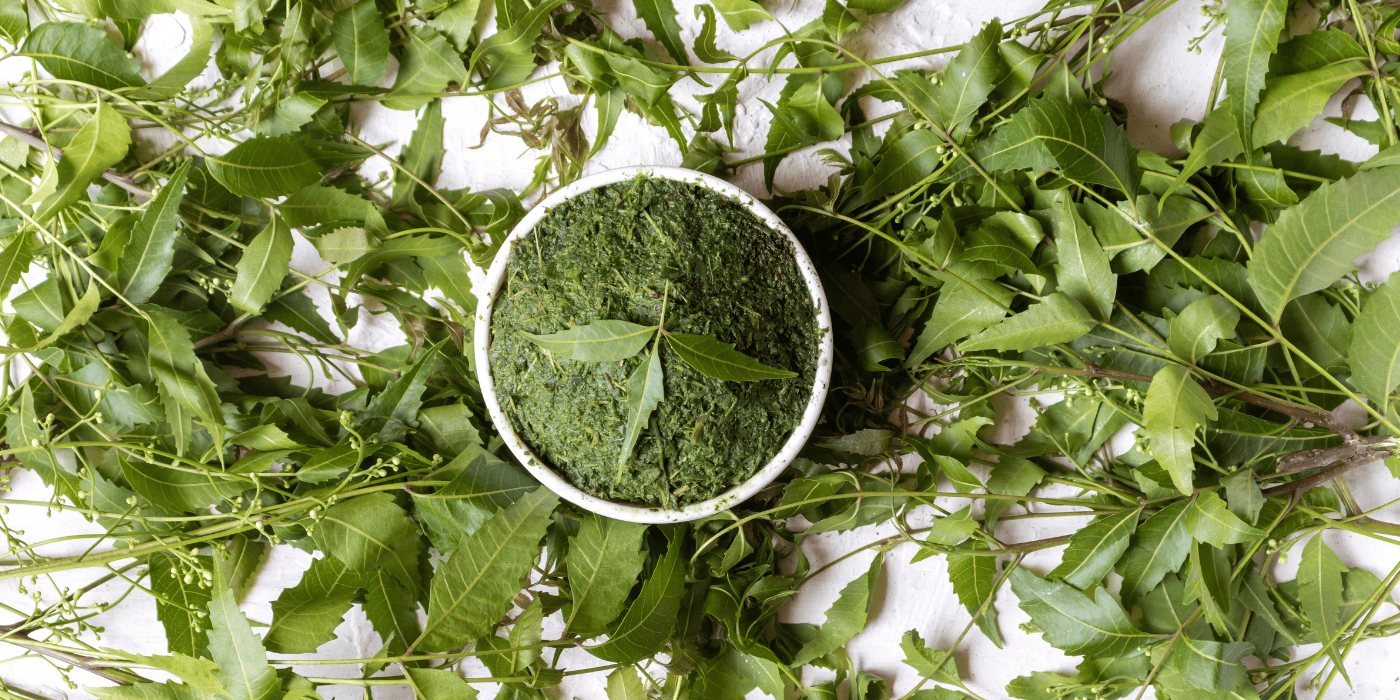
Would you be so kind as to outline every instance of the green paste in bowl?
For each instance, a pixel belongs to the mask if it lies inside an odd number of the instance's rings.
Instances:
[[[774,457],[803,416],[815,380],[821,335],[812,298],[796,263],[792,243],[737,202],[704,187],[677,180],[641,177],[587,191],[553,208],[512,250],[502,291],[495,302],[489,356],[498,399],[519,438],[550,467],[580,489],[606,500],[675,508],[706,500],[746,480]],[[618,320],[647,325],[658,324],[665,295],[667,331],[712,336],[767,366],[796,373],[796,377],[746,382],[723,381],[697,373],[663,342],[659,347],[666,393],[626,461],[619,460],[625,436],[627,380],[648,352],[614,363],[583,362],[560,357],[529,341],[525,334],[545,335],[601,320]]]

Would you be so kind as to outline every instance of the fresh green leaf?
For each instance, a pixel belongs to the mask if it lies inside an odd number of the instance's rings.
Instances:
[[[791,663],[796,666],[806,664],[831,654],[842,648],[864,628],[873,605],[883,562],[883,555],[877,555],[864,575],[858,576],[842,589],[837,599],[825,613],[825,621],[820,625],[809,625],[795,626],[794,631],[803,644],[795,653]]]
[[[671,634],[676,625],[684,590],[686,559],[682,555],[682,543],[677,536],[671,540],[664,555],[656,565],[637,596],[627,608],[622,618],[608,632],[609,640],[597,646],[584,648],[591,654],[601,659],[618,663],[634,663],[652,655]]]
[[[726,381],[755,381],[796,377],[796,373],[766,366],[736,350],[733,344],[720,342],[715,336],[669,333],[665,334],[668,346],[673,350],[690,366],[706,376]]]
[[[389,202],[394,205],[401,205],[412,201],[423,185],[430,189],[435,185],[439,177],[444,149],[443,145],[445,121],[442,114],[442,100],[434,100],[425,108],[409,141],[403,148],[398,158],[401,168],[395,170],[393,192]]]
[[[1151,453],[1170,475],[1174,484],[1181,493],[1188,495],[1193,491],[1194,460],[1192,453],[1197,428],[1219,417],[1215,406],[1208,395],[1184,368],[1179,365],[1170,364],[1164,367],[1153,377],[1143,404],[1143,426],[1149,438]]]
[[[1192,363],[1214,351],[1219,340],[1233,338],[1240,316],[1239,308],[1220,295],[1210,295],[1194,301],[1172,320],[1169,344],[1173,352],[1180,358]]]
[[[1324,644],[1330,657],[1341,667],[1342,656],[1333,644],[1348,622],[1341,614],[1343,602],[1343,577],[1346,567],[1319,534],[1311,538],[1304,547],[1297,574],[1299,609],[1311,627],[1314,641]]]
[[[1055,269],[1059,290],[1088,310],[1100,321],[1107,321],[1112,314],[1117,288],[1117,278],[1110,269],[1109,259],[1089,226],[1080,215],[1073,202],[1065,197],[1057,199],[1050,212],[1056,246],[1057,263]]]
[[[1400,326],[1392,321],[1400,316],[1400,279],[1393,276],[1367,296],[1354,325],[1366,331],[1353,333],[1347,353],[1347,360],[1352,370],[1351,383],[1385,412],[1389,396],[1400,383]]]
[[[466,84],[469,78],[469,72],[458,53],[441,33],[429,26],[418,26],[408,31],[404,53],[395,82],[383,103],[388,108],[402,110],[415,109],[437,98],[451,83]]]
[[[772,15],[758,3],[751,0],[713,0],[713,4],[730,28],[736,31],[746,30],[753,22],[773,19]]]
[[[619,470],[620,474],[630,458],[637,441],[642,433],[648,426],[650,417],[665,396],[663,369],[658,348],[654,347],[646,361],[640,363],[629,378],[627,383],[625,404],[627,408],[626,430],[622,447],[619,456]]]
[[[207,648],[207,628],[199,614],[208,609],[211,598],[211,583],[192,576],[187,583],[184,576],[190,567],[185,561],[167,553],[158,553],[149,558],[151,590],[156,600],[156,617],[164,627],[169,653],[191,657],[203,655]],[[207,570],[213,567],[208,558],[202,556],[197,559]]]
[[[279,213],[288,226],[295,228],[303,228],[315,226],[330,222],[343,221],[364,222],[372,206],[367,200],[338,188],[318,185],[308,185],[289,195],[279,206]]]
[[[505,88],[525,81],[533,71],[536,65],[533,45],[548,17],[565,0],[547,0],[536,5],[514,22],[483,40],[471,55],[468,70],[475,70],[480,63],[485,62],[486,89]]]
[[[409,679],[417,700],[475,700],[478,694],[477,689],[468,683],[455,671],[448,669],[416,668],[405,668],[404,672]]]
[[[1257,292],[1268,319],[1277,320],[1290,299],[1327,287],[1354,269],[1353,260],[1390,236],[1390,228],[1400,220],[1400,166],[1366,171],[1342,181],[1325,184],[1300,204],[1284,211],[1277,223],[1267,230],[1255,249],[1255,255],[1248,265],[1250,286]]]
[[[1215,547],[1223,547],[1229,544],[1236,544],[1258,540],[1265,537],[1266,533],[1249,525],[1229,511],[1224,501],[1214,491],[1204,491],[1198,495],[1186,515],[1186,526],[1192,537],[1199,541],[1208,543]]]
[[[1245,0],[1232,5],[1225,28],[1225,44],[1222,59],[1222,74],[1225,80],[1237,132],[1241,135],[1245,151],[1252,150],[1253,124],[1260,91],[1263,87],[1271,56],[1278,47],[1279,36],[1284,27],[1287,0]]]
[[[956,667],[956,660],[948,651],[929,649],[917,630],[909,630],[903,635],[900,646],[904,653],[904,661],[922,677],[945,683],[961,685],[962,681]]]
[[[527,339],[559,357],[586,362],[614,362],[632,357],[642,350],[656,333],[656,327],[615,320],[601,320],[545,335],[524,334]]]
[[[1041,302],[990,327],[959,344],[959,349],[965,352],[985,350],[1012,351],[1024,351],[1035,347],[1068,342],[1086,334],[1096,323],[1083,306],[1066,294],[1057,292],[1044,297]]]
[[[1060,565],[1050,572],[1049,577],[1059,578],[1082,590],[1101,582],[1128,548],[1130,538],[1136,530],[1141,509],[1137,509],[1098,518],[1072,536],[1065,551]]]
[[[252,631],[247,619],[239,609],[231,587],[221,580],[215,583],[216,592],[210,601],[208,610],[211,627],[208,637],[210,655],[218,665],[217,676],[231,700],[271,700],[278,697],[281,686],[276,673],[268,663],[266,652],[260,640]]]
[[[996,592],[997,561],[995,556],[986,556],[950,554],[948,558],[948,570],[951,583],[959,600],[985,635],[1000,649],[1003,643],[997,624],[997,612],[995,606],[990,603]]]
[[[1148,518],[1138,529],[1131,546],[1118,564],[1118,570],[1123,576],[1122,590],[1126,601],[1129,596],[1141,596],[1157,587],[1165,574],[1179,571],[1188,556],[1192,538],[1187,526],[1190,503],[1186,501],[1178,501],[1163,508]]]
[[[538,545],[559,499],[546,489],[541,488],[524,496],[510,507],[495,514],[483,524],[477,535],[463,541],[448,559],[440,565],[432,581],[426,625],[418,641],[410,645],[424,651],[450,649],[467,643],[489,632],[505,614],[519,589],[519,582],[535,562],[538,554]]]
[[[124,118],[104,101],[98,99],[94,116],[80,127],[55,167],[57,188],[40,203],[33,216],[36,221],[43,223],[81,197],[91,183],[124,157],[131,143],[129,127]],[[105,35],[100,41],[106,43]]]
[[[991,138],[978,144],[986,147],[974,149],[972,155],[985,169],[1000,171],[1025,169],[1042,170],[1058,168],[1065,177],[1079,182],[1114,188],[1134,200],[1137,195],[1139,174],[1134,160],[1134,149],[1129,145],[1126,131],[1108,116],[1087,106],[1046,98],[1037,98],[1013,115],[1010,121],[997,129]]]
[[[1093,598],[1064,583],[1042,579],[1023,568],[1017,568],[1011,574],[1012,587],[1021,602],[1019,606],[1031,616],[1031,622],[1044,633],[1047,642],[1071,655],[1119,656],[1153,641],[1154,637],[1136,629],[1120,607],[1104,588],[1095,589]]]
[[[390,36],[374,0],[363,0],[336,13],[331,24],[331,32],[336,53],[344,66],[352,83],[360,85],[372,85],[382,77],[386,67],[390,43]]]
[[[293,136],[255,137],[241,143],[222,156],[206,160],[209,173],[233,194],[244,196],[270,198],[289,194],[320,179],[322,169],[300,138]]]
[[[942,72],[943,79],[936,94],[938,109],[938,121],[954,140],[962,141],[966,135],[971,121],[1007,70],[997,46],[1003,36],[1000,22],[995,19],[984,24],[980,32],[965,44],[959,53]],[[874,0],[888,7],[888,0]]]
[[[191,163],[187,160],[175,172],[151,201],[132,230],[118,262],[116,284],[117,292],[128,302],[137,304],[147,302],[160,287],[171,271],[174,254],[174,245],[178,232],[179,208],[182,202],[185,184]]]
[[[622,614],[626,599],[640,575],[645,557],[641,547],[646,526],[592,515],[584,521],[577,535],[570,538],[565,560],[569,574],[569,591],[573,601],[565,608],[564,619],[565,629],[585,638],[596,636],[606,631],[606,626]]]
[[[606,681],[606,689],[608,700],[648,700],[649,696],[646,686],[635,669],[627,667],[621,667],[609,674]]]
[[[55,78],[83,83],[106,90],[116,90],[144,85],[145,81],[140,77],[138,64],[131,56],[110,41],[106,33],[98,27],[76,22],[46,22],[32,29],[20,48],[20,55],[32,57]]]
[[[735,60],[735,56],[717,47],[715,41],[717,29],[717,22],[713,6],[700,4],[695,6],[695,18],[703,18],[702,29],[697,35],[692,47],[696,54],[697,58],[706,63],[722,63]]]
[[[688,55],[685,49],[686,43],[681,37],[681,31],[676,19],[677,12],[671,0],[636,0],[633,5],[638,17],[642,19],[648,29],[672,58],[680,65],[689,65]]]
[[[363,575],[335,557],[325,557],[314,561],[295,586],[285,589],[272,604],[273,617],[264,637],[264,646],[276,653],[314,653],[319,646],[335,638],[335,631],[356,598],[363,583]]]
[[[394,500],[391,494],[381,492],[361,496],[340,502],[326,509],[316,524],[312,536],[318,548],[338,560],[352,572],[363,572],[381,566],[412,592],[419,588],[418,559],[419,539],[417,526]]]
[[[294,244],[291,232],[286,223],[279,217],[274,219],[249,243],[236,267],[237,277],[228,295],[230,303],[237,308],[251,314],[258,314],[269,301],[287,274]]]

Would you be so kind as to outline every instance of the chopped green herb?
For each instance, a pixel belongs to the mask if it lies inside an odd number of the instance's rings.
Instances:
[[[516,247],[492,319],[491,364],[500,401],[520,437],[547,463],[580,488],[607,499],[670,507],[703,501],[745,480],[774,456],[798,422],[810,396],[820,335],[812,302],[788,240],[737,203],[698,185],[666,179],[642,177],[585,193],[552,209]],[[666,341],[646,346],[647,330],[661,324],[664,304]]]

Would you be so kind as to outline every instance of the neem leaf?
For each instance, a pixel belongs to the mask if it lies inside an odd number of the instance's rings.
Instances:
[[[478,27],[493,4],[476,0],[456,0],[426,23],[446,35],[458,51],[465,53],[475,38]]]
[[[747,30],[752,22],[773,19],[772,15],[759,4],[751,0],[712,0],[714,5],[731,29],[738,31]]]
[[[735,56],[717,47],[715,43],[717,28],[717,22],[713,6],[700,4],[695,6],[695,16],[699,18],[703,17],[702,29],[697,35],[693,47],[697,57],[702,61],[708,63],[720,63],[735,60]]]
[[[132,304],[146,303],[161,286],[172,269],[175,239],[178,233],[179,208],[183,200],[184,189],[191,162],[186,160],[170,177],[151,201],[130,233],[117,264],[116,287],[119,294]]]
[[[84,194],[91,183],[124,157],[130,145],[130,128],[123,117],[104,101],[97,99],[95,113],[78,131],[65,149],[55,168],[57,188],[40,203],[34,214],[35,221],[45,222]],[[102,42],[110,44],[103,35]]]
[[[1222,71],[1237,131],[1241,136],[1246,150],[1252,150],[1252,133],[1259,93],[1263,87],[1271,56],[1277,48],[1280,33],[1283,29],[1287,4],[1286,0],[1242,0],[1231,7],[1225,29],[1225,43],[1222,59]]]
[[[273,617],[264,637],[264,644],[269,650],[279,653],[312,653],[321,645],[335,638],[335,629],[340,624],[359,593],[364,577],[360,570],[353,569],[337,558],[328,556],[314,561],[296,585],[285,589],[272,604]]]
[[[231,588],[225,581],[215,580],[216,591],[209,604],[209,619],[212,625],[208,637],[210,655],[218,665],[217,676],[231,700],[271,700],[279,696],[282,687],[276,673],[268,663],[265,649],[260,640],[253,632],[247,619],[239,609]]]
[[[45,22],[32,30],[20,48],[20,54],[33,58],[55,78],[83,83],[107,90],[113,90],[144,85],[145,81],[139,76],[139,67],[134,58],[112,43],[106,32],[97,27],[77,22]]]
[[[486,64],[486,89],[497,89],[511,86],[525,81],[534,70],[536,64],[533,46],[544,24],[553,10],[563,4],[564,0],[547,0],[535,6],[505,29],[500,30],[483,40],[471,55],[468,70],[474,70],[483,60]]]
[[[1098,518],[1072,536],[1060,564],[1048,575],[1062,579],[1082,590],[1102,581],[1129,546],[1129,539],[1136,529],[1140,508]]]
[[[625,466],[641,434],[647,427],[651,414],[665,397],[664,376],[659,350],[654,346],[646,361],[638,365],[628,380],[625,404],[627,408],[626,428],[623,445],[619,455],[619,466]]]
[[[997,624],[996,607],[986,602],[995,595],[996,589],[997,562],[994,556],[950,554],[948,558],[948,570],[951,583],[959,600],[975,621],[984,634],[1000,649],[1003,643]],[[985,612],[978,614],[985,604]]]
[[[903,635],[900,646],[904,653],[904,661],[922,677],[950,684],[961,684],[962,680],[956,668],[956,661],[949,651],[929,649],[917,630],[909,630]]]
[[[645,326],[620,320],[599,320],[547,335],[523,334],[530,341],[557,356],[578,361],[595,362],[614,362],[632,357],[643,349],[656,332],[656,326]]]
[[[606,681],[606,689],[608,700],[648,700],[649,696],[647,687],[636,670],[629,667],[621,667],[609,674]]]
[[[9,291],[31,264],[33,260],[33,240],[31,235],[20,234],[12,236],[4,243],[4,247],[0,251],[0,296],[9,297]]]
[[[312,536],[318,548],[337,559],[352,571],[361,572],[382,566],[409,590],[416,591],[419,583],[418,564],[419,539],[417,526],[404,509],[395,503],[393,495],[381,492],[364,495],[337,503],[326,510],[316,524]]]
[[[1183,494],[1190,495],[1193,489],[1194,460],[1191,454],[1197,428],[1217,418],[1217,411],[1209,396],[1192,377],[1189,371],[1179,365],[1169,364],[1157,372],[1150,385],[1143,405],[1143,426],[1150,440],[1150,452],[1171,476],[1174,484]]]
[[[222,444],[223,426],[223,411],[215,387],[196,355],[188,330],[164,310],[150,305],[142,307],[149,320],[148,328],[149,362],[161,395],[166,403],[167,411],[182,408],[191,412],[203,422],[218,443]],[[183,421],[189,422],[187,414]]]
[[[1346,568],[1340,559],[1323,540],[1320,534],[1312,537],[1304,547],[1297,575],[1298,591],[1301,612],[1312,628],[1313,640],[1322,644],[1339,667],[1342,660],[1333,643],[1349,620],[1342,618],[1341,610],[1343,603],[1343,576]]]
[[[997,46],[1003,36],[1000,21],[993,19],[985,24],[980,32],[965,44],[958,54],[942,72],[943,81],[938,87],[936,95],[939,111],[938,118],[944,129],[956,140],[961,141],[965,136],[971,121],[1006,71],[1006,67]]]
[[[448,669],[418,668],[405,667],[404,671],[414,691],[416,700],[474,700],[478,694],[477,689],[468,683],[455,671]]]
[[[1290,299],[1328,287],[1354,268],[1353,261],[1389,237],[1391,228],[1400,220],[1400,167],[1387,167],[1361,172],[1345,180],[1325,184],[1302,202],[1284,211],[1277,222],[1265,231],[1248,266],[1250,284],[1258,294],[1268,320],[1277,321]]]
[[[1119,656],[1152,641],[1155,637],[1140,631],[1132,625],[1123,610],[1104,588],[1095,589],[1093,598],[1064,583],[1040,578],[1023,568],[1016,568],[1011,575],[1012,588],[1020,600],[1020,607],[1030,615],[1034,625],[1044,633],[1047,642],[1071,655],[1104,656]]]
[[[802,647],[795,652],[791,665],[800,666],[824,657],[842,648],[865,627],[875,596],[884,556],[877,555],[864,575],[858,576],[845,586],[825,614],[825,621],[819,625],[794,626],[793,630],[802,642]]]
[[[207,648],[207,629],[202,628],[198,613],[207,610],[211,596],[209,585],[200,578],[191,578],[187,584],[184,577],[188,566],[183,560],[165,552],[152,554],[149,559],[151,591],[156,601],[156,616],[164,628],[170,653],[197,656],[204,654]],[[208,557],[200,556],[197,560],[207,569],[211,564]]]
[[[655,654],[670,636],[677,623],[684,591],[686,560],[682,555],[684,537],[676,536],[670,540],[666,553],[657,564],[638,595],[628,607],[622,618],[609,632],[609,639],[596,647],[585,647],[588,652],[601,659],[618,663],[634,663]]]
[[[568,581],[571,603],[565,607],[564,616],[565,629],[584,638],[593,637],[606,631],[606,626],[622,613],[625,600],[636,582],[646,557],[640,546],[647,526],[591,515],[583,522],[577,535],[570,538],[565,560],[569,574]]]
[[[344,66],[352,83],[360,85],[372,85],[383,76],[387,64],[390,36],[374,0],[363,0],[358,3],[335,14],[331,24],[331,33],[336,53]]]
[[[950,279],[944,283],[934,310],[904,361],[906,367],[916,366],[945,347],[972,334],[979,333],[1003,319],[1007,313],[1007,308],[1015,294],[995,280],[973,280],[965,281]]]
[[[1090,227],[1079,214],[1077,206],[1067,196],[1057,198],[1050,212],[1056,246],[1057,261],[1055,271],[1059,289],[1091,312],[1101,321],[1107,321],[1112,314],[1118,284],[1109,264],[1109,258]]]
[[[390,201],[391,205],[401,205],[412,201],[421,186],[419,180],[430,188],[435,185],[439,177],[444,149],[443,144],[445,121],[442,114],[442,100],[434,100],[425,108],[411,137],[401,150],[398,160],[401,167],[394,170],[393,192]]]
[[[863,201],[870,201],[914,186],[933,173],[945,156],[938,150],[944,147],[944,143],[937,133],[929,129],[919,129],[906,132],[888,146],[876,164],[872,173],[863,183]]]
[[[1400,382],[1400,325],[1395,322],[1400,316],[1400,277],[1393,276],[1366,297],[1354,325],[1362,331],[1353,333],[1347,359],[1352,371],[1351,383],[1385,412],[1389,395]]]
[[[1088,106],[1044,97],[1032,100],[986,141],[979,143],[980,149],[974,149],[973,158],[980,158],[981,165],[990,170],[1042,170],[1058,167],[1064,176],[1075,181],[1118,189],[1132,199],[1136,198],[1139,177],[1132,148],[1129,144],[1126,131],[1109,116]]]
[[[529,571],[539,555],[538,546],[559,499],[545,488],[539,488],[487,520],[475,535],[462,541],[448,559],[439,565],[432,581],[426,625],[418,641],[411,645],[424,651],[449,649],[469,643],[492,630],[508,610],[519,588],[520,579]]]
[[[238,309],[255,315],[261,312],[288,273],[294,243],[290,229],[281,218],[274,216],[267,226],[255,236],[244,251],[236,266],[237,277],[228,295],[229,302]]]
[[[1071,341],[1087,333],[1096,323],[1083,306],[1066,294],[1058,292],[1043,297],[1041,302],[984,330],[959,344],[959,349],[965,352],[984,350],[1013,351],[1025,351],[1039,346],[1050,345]]]
[[[465,84],[469,78],[469,73],[459,54],[438,31],[429,26],[423,25],[411,29],[408,33],[404,55],[399,67],[395,82],[383,103],[389,109],[406,110],[415,109],[437,98],[451,82]],[[533,68],[533,54],[530,64]]]
[[[1215,350],[1217,341],[1234,337],[1240,314],[1240,310],[1223,296],[1211,295],[1196,300],[1190,304],[1176,317],[1172,320],[1169,344],[1172,350],[1179,358],[1192,363]]]
[[[380,568],[365,573],[363,583],[363,601],[362,608],[373,628],[385,642],[382,653],[391,656],[402,655],[407,649],[410,642],[419,638],[418,604],[415,596],[386,569]]]
[[[733,344],[720,342],[715,336],[672,333],[665,333],[668,345],[690,366],[706,376],[726,381],[755,381],[796,377],[796,373],[763,365],[756,360],[736,350]]]
[[[1249,525],[1229,511],[1224,501],[1213,491],[1204,491],[1197,496],[1186,516],[1186,526],[1192,537],[1199,541],[1211,544],[1216,547],[1223,547],[1228,544],[1236,544],[1258,540],[1266,536],[1265,532]]]
[[[1203,168],[1223,161],[1242,153],[1244,149],[1239,137],[1238,125],[1233,119],[1230,101],[1226,99],[1222,104],[1206,115],[1192,145],[1188,156],[1168,191],[1174,191],[1194,174]]]
[[[323,169],[297,136],[277,136],[273,137],[255,137],[241,143],[222,156],[209,158],[206,162],[209,173],[221,184],[236,195],[269,198],[289,194],[320,179]]]
[[[685,48],[687,43],[680,37],[680,28],[676,20],[676,10],[671,0],[635,0],[633,7],[648,29],[667,52],[679,65],[690,65]]]
[[[311,297],[302,289],[284,295],[270,302],[261,314],[266,321],[279,322],[298,332],[303,333],[321,342],[334,345],[342,342],[332,330],[329,323],[320,313]]]
[[[908,0],[851,0],[848,4],[849,7],[871,14],[879,14],[891,12],[904,4]]]
[[[304,228],[332,222],[343,221],[364,222],[372,207],[368,200],[338,188],[319,185],[308,185],[289,195],[278,208],[278,212],[287,225],[294,228]]]
[[[1169,505],[1150,517],[1138,528],[1133,543],[1119,563],[1118,570],[1123,576],[1122,590],[1125,597],[1144,595],[1158,585],[1165,574],[1179,570],[1189,554],[1192,538],[1187,527],[1188,501],[1183,500]]]
[[[1198,639],[1182,634],[1167,663],[1184,680],[1202,691],[1232,691],[1243,677],[1246,668],[1240,660],[1254,650],[1253,644],[1245,642],[1226,642]]]

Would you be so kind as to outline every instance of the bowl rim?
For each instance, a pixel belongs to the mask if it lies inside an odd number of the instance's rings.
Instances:
[[[673,166],[630,166],[611,169],[583,177],[555,191],[533,207],[511,231],[496,254],[480,286],[473,338],[476,374],[489,413],[504,442],[529,473],[557,495],[589,511],[615,519],[639,523],[654,524],[693,521],[723,512],[751,497],[774,480],[793,461],[815,429],[829,387],[834,347],[829,305],[814,263],[795,236],[770,209],[739,187],[706,173]],[[774,457],[747,480],[710,499],[675,509],[669,509],[604,499],[580,490],[536,456],[514,431],[512,424],[499,405],[489,361],[490,325],[494,303],[504,285],[507,264],[514,247],[554,207],[573,197],[603,186],[628,180],[643,175],[697,184],[735,200],[790,242],[795,252],[794,256],[815,306],[820,336],[816,372],[809,401],[800,421]]]

